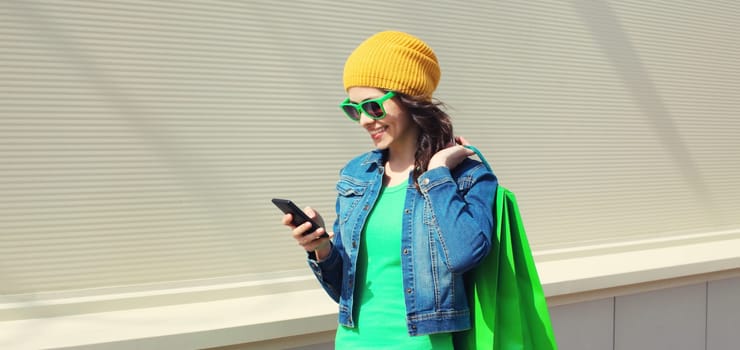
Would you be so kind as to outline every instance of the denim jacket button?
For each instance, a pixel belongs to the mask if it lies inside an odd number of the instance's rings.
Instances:
[[[414,291],[410,288],[409,288],[406,290],[407,294],[410,294]]]
[[[357,247],[357,245],[356,241],[353,240],[352,243],[352,247],[355,248]]]
[[[410,250],[406,248],[406,249],[403,250],[403,254],[406,255],[408,255],[409,251]]]
[[[429,184],[429,179],[427,178],[425,178],[422,182],[423,185],[425,185]]]
[[[405,214],[411,214],[411,210],[409,209],[405,209]]]

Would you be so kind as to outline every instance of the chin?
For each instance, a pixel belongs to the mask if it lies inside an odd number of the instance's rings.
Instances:
[[[390,144],[387,142],[379,141],[381,142],[378,142],[374,143],[375,147],[380,150],[386,150],[388,149]]]

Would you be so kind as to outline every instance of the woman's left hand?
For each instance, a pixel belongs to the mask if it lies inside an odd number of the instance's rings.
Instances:
[[[442,166],[444,166],[452,170],[466,158],[476,153],[471,150],[463,146],[471,144],[468,141],[462,137],[455,137],[456,144],[451,144],[434,154],[430,160],[428,167],[429,170]]]

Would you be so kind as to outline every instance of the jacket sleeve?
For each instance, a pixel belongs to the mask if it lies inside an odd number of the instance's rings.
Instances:
[[[332,247],[329,255],[319,262],[314,259],[316,258],[309,253],[308,263],[314,274],[326,292],[334,301],[339,302],[341,292],[343,273],[343,261],[340,252],[343,250],[338,216],[339,210],[339,200],[338,197],[335,205],[337,217],[334,223],[333,228],[334,235],[332,243]]]
[[[468,190],[461,190],[447,167],[439,167],[428,171],[421,175],[418,180],[420,190],[425,199],[431,204],[434,220],[439,228],[437,236],[447,267],[454,273],[463,273],[477,266],[490,251],[493,223],[493,202],[498,183],[494,174],[487,170],[483,164],[478,164],[466,171],[457,181],[461,182],[470,181],[470,186],[462,186]]]

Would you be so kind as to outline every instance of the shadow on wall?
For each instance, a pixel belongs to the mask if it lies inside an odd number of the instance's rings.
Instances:
[[[726,221],[719,213],[707,187],[706,182],[696,166],[687,147],[643,64],[637,51],[631,42],[614,11],[606,0],[575,0],[573,4],[577,13],[592,34],[594,40],[602,49],[606,58],[610,61],[616,72],[617,76],[621,78],[632,97],[636,105],[648,119],[654,133],[665,146],[681,173],[692,192],[695,199],[707,216],[711,218],[714,223],[722,223]]]

